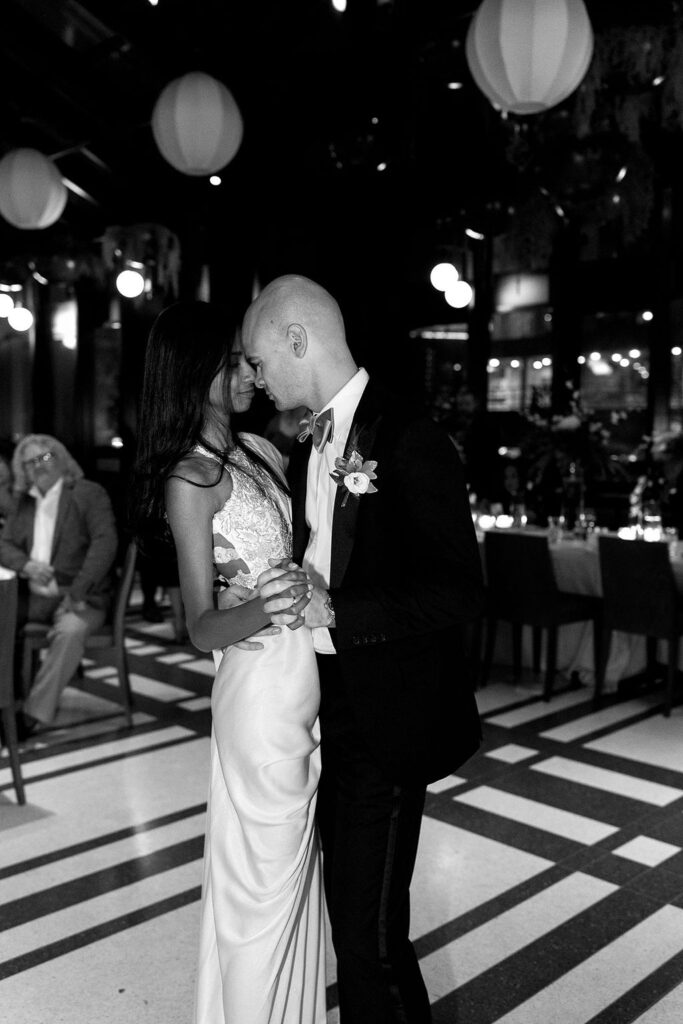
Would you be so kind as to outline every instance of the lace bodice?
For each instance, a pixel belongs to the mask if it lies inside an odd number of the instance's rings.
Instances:
[[[270,567],[268,558],[282,559],[291,556],[291,518],[288,500],[277,488],[266,471],[248,458],[241,449],[237,448],[232,452],[228,468],[232,482],[232,492],[226,503],[213,517],[213,554],[215,575],[219,582],[254,588],[259,574]],[[251,435],[241,435],[242,439],[270,463],[279,462],[279,453],[269,442]],[[211,452],[199,446],[194,450],[207,457],[216,459]]]

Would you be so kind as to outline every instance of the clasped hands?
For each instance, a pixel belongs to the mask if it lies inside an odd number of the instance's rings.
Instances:
[[[33,582],[43,587],[48,586],[54,578],[54,569],[50,564],[36,560],[30,559],[24,564],[22,573]]]
[[[278,634],[283,626],[296,630],[305,624],[310,627],[329,624],[322,606],[327,592],[313,584],[305,571],[295,563],[287,559],[280,560],[270,559],[271,567],[260,574],[253,590],[235,584],[218,594],[218,608],[229,608],[241,603],[258,598],[264,602],[264,610],[271,620],[271,624],[254,633],[251,639],[237,642],[234,646],[247,650],[263,649],[263,645],[252,638]]]
[[[54,579],[54,568],[49,564],[36,560],[29,559],[25,564],[22,571],[25,577],[42,587],[47,587]],[[87,601],[74,599],[70,594],[61,592],[61,600],[54,612],[54,620],[56,621],[67,613],[76,613],[83,612],[87,606]],[[52,639],[54,632],[54,628],[47,633],[47,639]]]

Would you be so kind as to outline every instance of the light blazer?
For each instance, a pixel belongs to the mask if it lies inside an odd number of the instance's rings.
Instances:
[[[60,497],[53,540],[51,560],[57,584],[75,600],[85,600],[90,604],[100,607],[106,604],[111,590],[110,572],[117,550],[117,533],[111,502],[105,490],[96,482],[80,479],[71,483],[65,481]],[[29,558],[33,539],[35,499],[27,494],[22,494],[17,499],[0,536],[0,563],[20,573]]]
[[[344,685],[356,714],[357,728],[378,760],[397,781],[434,780],[452,772],[478,748],[481,736],[465,639],[465,625],[478,617],[484,604],[482,570],[460,460],[446,433],[428,418],[413,419],[369,382],[359,403],[346,446],[346,455],[353,447],[366,459],[377,460],[376,494],[350,495],[342,508],[345,487],[338,488],[334,507],[330,589],[337,624],[333,634]],[[306,480],[310,441],[295,445],[289,468],[293,497],[294,557],[301,565],[309,533],[305,520]]]

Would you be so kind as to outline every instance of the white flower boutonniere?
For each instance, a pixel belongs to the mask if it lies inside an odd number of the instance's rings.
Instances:
[[[345,506],[350,493],[358,499],[361,494],[378,492],[373,482],[376,478],[375,470],[378,462],[372,460],[364,461],[358,450],[353,450],[347,458],[335,458],[335,470],[330,475],[337,485],[347,489],[340,505]]]

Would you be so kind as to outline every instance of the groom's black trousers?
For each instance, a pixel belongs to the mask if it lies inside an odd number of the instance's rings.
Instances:
[[[325,890],[337,960],[340,1024],[430,1024],[431,1016],[427,994],[412,944],[409,940],[409,888],[416,856],[426,785],[396,786],[373,760],[357,730],[352,709],[346,699],[336,655],[318,655],[321,691],[322,773],[318,795],[317,814],[322,843]]]

